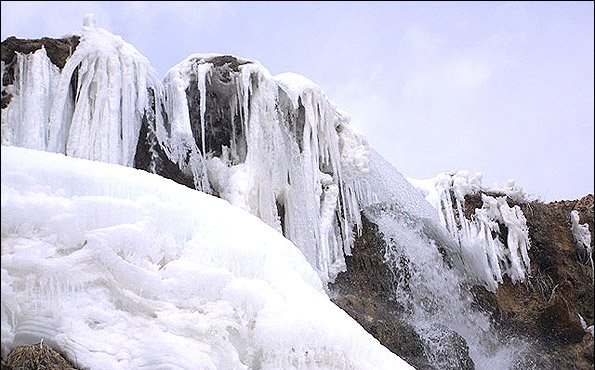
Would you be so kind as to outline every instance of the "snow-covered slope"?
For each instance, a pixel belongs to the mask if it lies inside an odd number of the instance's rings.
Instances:
[[[382,346],[345,313],[330,302],[315,271],[294,245],[258,218],[224,201],[140,170],[28,149],[2,146],[1,160],[2,184],[2,346],[5,351],[20,343],[39,342],[52,343],[83,365],[92,368],[130,369],[137,368],[166,369],[319,368],[386,369],[409,368],[407,364]]]

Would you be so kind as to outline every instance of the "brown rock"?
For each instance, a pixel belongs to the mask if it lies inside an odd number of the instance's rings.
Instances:
[[[543,336],[547,338],[567,344],[577,343],[580,342],[585,334],[585,330],[582,328],[578,312],[574,304],[574,297],[573,286],[569,281],[565,281],[562,285],[558,286],[556,290],[552,293],[552,296],[545,307],[541,312],[538,319],[538,324],[542,331]]]
[[[1,42],[1,59],[5,64],[5,70],[3,74],[2,87],[10,85],[14,83],[14,64],[16,57],[16,53],[29,54],[34,52],[43,47],[44,47],[49,58],[54,65],[61,69],[63,68],[67,60],[77,47],[79,42],[79,36],[72,36],[68,38],[60,39],[47,38],[37,39],[19,39],[12,36]],[[0,105],[2,109],[7,108],[12,99],[12,95],[2,88],[2,92]]]
[[[534,343],[537,356],[532,363],[539,363],[548,368],[593,368],[592,345],[593,339],[581,326],[579,313],[590,326],[594,320],[593,301],[594,297],[591,265],[582,263],[577,259],[575,244],[571,230],[570,212],[576,209],[579,213],[581,223],[587,223],[592,233],[592,246],[595,233],[593,218],[593,195],[590,194],[579,200],[554,202],[547,204],[536,202],[519,204],[527,220],[531,245],[529,252],[531,266],[528,281],[522,284],[513,284],[507,278],[494,294],[480,287],[473,288],[477,306],[491,315],[500,331],[507,335],[527,338],[529,342]],[[473,201],[469,203],[477,207],[477,202]]]

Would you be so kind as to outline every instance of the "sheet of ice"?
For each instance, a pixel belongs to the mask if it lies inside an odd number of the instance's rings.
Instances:
[[[418,189],[411,184],[395,167],[370,147],[369,152],[370,163],[368,173],[364,178],[367,194],[363,198],[362,204],[367,215],[372,218],[378,209],[383,212],[388,211],[393,214],[398,214],[402,221],[434,241],[446,248],[450,258],[455,259],[460,252],[457,242],[442,224],[436,211],[432,206],[430,202],[426,201]]]
[[[134,369],[257,369],[299,368],[304,369],[385,369],[412,368],[388,350],[329,300],[316,273],[294,245],[256,217],[224,201],[140,170],[28,149],[2,146],[1,158],[2,184],[1,234],[2,238],[2,346],[5,351],[21,343],[44,340],[76,359],[79,365],[91,368]]]

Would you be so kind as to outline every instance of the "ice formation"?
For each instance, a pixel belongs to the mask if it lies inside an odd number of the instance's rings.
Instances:
[[[48,140],[49,113],[56,95],[57,86],[59,81],[60,71],[50,60],[47,56],[45,48],[42,48],[33,53],[25,55],[18,53],[14,67],[15,83],[11,85],[9,93],[12,97],[10,108],[2,110],[2,121],[1,125],[2,145],[9,144],[36,149],[46,149]],[[2,61],[2,82],[4,78],[5,65]],[[29,122],[23,125],[22,122]]]
[[[488,290],[495,291],[506,274],[514,282],[524,282],[530,272],[530,261],[528,253],[530,243],[525,216],[518,205],[510,207],[507,202],[507,197],[517,202],[526,200],[525,192],[511,180],[503,187],[483,188],[481,173],[470,174],[466,171],[460,171],[454,174],[443,173],[431,179],[425,180],[407,179],[421,191],[428,201],[437,209],[441,222],[457,239],[461,248],[461,255],[469,278],[484,284]],[[482,206],[469,218],[464,215],[465,196],[470,194],[481,194]],[[506,228],[506,241],[501,240],[502,228]]]
[[[147,59],[132,46],[104,29],[94,27],[92,16],[86,16],[79,43],[61,71],[50,61],[43,47],[32,54],[24,55],[17,52],[15,69],[15,83],[10,87],[13,100],[2,115],[2,144],[18,146],[67,154],[71,156],[131,166],[134,160],[140,127],[146,110],[152,107],[148,90],[158,91],[159,84],[154,71]]]
[[[364,193],[359,179],[367,170],[367,143],[349,124],[349,117],[334,106],[315,84],[303,77],[288,72],[274,77],[258,62],[220,54],[194,54],[169,70],[163,82],[158,82],[148,61],[121,38],[95,26],[90,14],[85,21],[79,44],[61,71],[51,63],[43,48],[30,55],[17,54],[15,84],[11,87],[14,100],[2,114],[2,143],[64,154],[75,157],[133,166],[143,123],[151,135],[151,172],[159,172],[155,148],[160,147],[171,162],[193,181],[195,188],[221,197],[255,214],[298,245],[325,281],[332,281],[337,274],[345,269],[344,255],[350,253],[354,235],[361,226],[359,198]]]
[[[587,258],[584,258],[589,261],[592,269],[592,277],[595,272],[594,268],[593,255],[593,248],[591,244],[591,235],[588,224],[580,224],[580,219],[579,214],[577,210],[573,210],[570,214],[571,222],[571,229],[576,245],[577,251],[578,251]]]
[[[163,85],[165,115],[168,119],[163,126],[157,126],[157,137],[168,150],[169,157],[182,168],[188,167],[197,188],[206,192],[212,192],[259,217],[295,243],[325,281],[332,281],[339,272],[345,269],[344,255],[350,253],[353,237],[361,225],[359,199],[362,194],[360,178],[367,170],[367,145],[364,139],[349,126],[349,117],[334,106],[314,83],[301,76],[289,73],[273,77],[258,62],[220,54],[193,54],[167,72]]]
[[[594,335],[595,337],[594,326],[595,325],[592,325],[588,326],[582,315],[578,314],[581,325],[581,327],[593,337]]]
[[[329,299],[317,274],[295,246],[256,217],[220,199],[192,190],[156,175],[130,168],[22,148],[2,146],[2,210],[2,349],[8,350],[21,343],[35,343],[42,339],[68,354],[83,367],[121,369],[143,368],[162,369],[268,369],[291,368],[343,369],[398,369],[411,367],[384,347]]]
[[[425,200],[416,187],[375,151],[370,149],[369,173],[364,177],[372,194],[364,204],[364,215],[377,225],[385,243],[385,262],[393,272],[395,279],[393,288],[396,295],[396,300],[405,315],[423,340],[423,350],[436,368],[456,368],[460,366],[448,348],[450,341],[443,339],[453,332],[464,338],[467,344],[476,369],[508,369],[515,357],[522,356],[527,347],[524,342],[512,340],[502,341],[492,326],[490,318],[484,313],[476,310],[471,303],[473,299],[468,288],[471,273],[473,277],[478,266],[469,264],[469,248],[483,246],[479,244],[464,245],[471,240],[462,238],[462,231],[453,232],[444,227],[443,222],[450,214],[439,214],[429,201]],[[480,185],[478,175],[467,180],[457,178],[460,196]],[[489,208],[492,213],[499,214],[499,209]],[[482,255],[484,249],[475,254],[485,259]]]

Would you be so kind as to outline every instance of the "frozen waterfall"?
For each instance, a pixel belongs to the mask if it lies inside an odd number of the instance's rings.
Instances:
[[[134,160],[140,127],[145,112],[150,106],[149,89],[158,90],[159,83],[149,61],[133,47],[108,31],[91,26],[83,27],[78,45],[61,70],[52,64],[44,47],[31,54],[26,55],[17,52],[14,73],[15,83],[8,88],[13,98],[8,108],[2,111],[2,144],[18,146],[61,153],[75,157],[132,166]]]
[[[290,72],[273,77],[259,62],[221,54],[192,54],[168,71],[163,81],[158,81],[147,59],[119,37],[95,26],[92,17],[86,18],[80,42],[62,69],[52,64],[44,47],[29,55],[17,53],[13,84],[2,88],[13,97],[8,107],[2,110],[2,144],[133,167],[142,142],[150,149],[148,171],[160,174],[178,172],[189,178],[196,189],[218,196],[256,216],[296,245],[325,286],[346,268],[345,255],[349,255],[362,226],[361,214],[377,224],[386,242],[385,260],[395,275],[395,295],[408,318],[425,341],[427,355],[438,366],[450,366],[434,343],[449,330],[465,339],[477,368],[506,367],[523,345],[502,344],[486,316],[472,307],[470,294],[466,289],[475,282],[495,291],[506,274],[515,282],[523,282],[529,270],[528,250],[529,246],[523,214],[500,198],[486,195],[474,221],[463,217],[463,196],[476,185],[473,177],[440,177],[427,200],[390,164],[382,158],[350,124],[349,116],[338,109],[312,81]],[[498,232],[498,224],[509,228],[506,245],[491,235]],[[195,272],[196,268],[186,264],[181,269]]]

